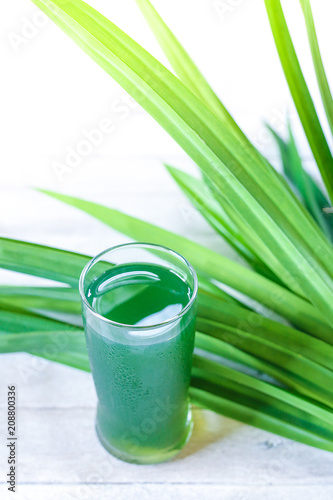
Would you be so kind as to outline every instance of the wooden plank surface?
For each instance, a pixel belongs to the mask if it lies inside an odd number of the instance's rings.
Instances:
[[[168,500],[172,499],[193,500],[213,499],[218,500],[292,500],[296,499],[305,500],[331,500],[333,496],[333,487],[320,487],[316,486],[291,488],[287,486],[272,487],[272,486],[257,487],[253,490],[245,486],[196,485],[190,484],[179,485],[175,484],[144,484],[109,485],[105,486],[80,484],[82,485],[67,485],[63,486],[55,485],[25,485],[20,488],[17,498],[24,500],[34,500],[38,499],[53,500],[107,500],[111,499],[122,500]]]

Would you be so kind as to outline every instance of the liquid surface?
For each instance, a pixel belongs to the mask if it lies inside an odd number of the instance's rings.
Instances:
[[[108,270],[92,282],[87,292],[87,297],[90,304],[100,315],[115,322],[135,326],[151,326],[161,323],[178,315],[188,303],[192,294],[192,290],[184,280],[174,272],[157,265],[145,264],[134,264],[118,266],[112,269]]]

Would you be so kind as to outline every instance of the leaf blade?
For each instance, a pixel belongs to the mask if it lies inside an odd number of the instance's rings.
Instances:
[[[0,238],[0,266],[1,268],[31,275],[65,283],[69,285],[76,285],[81,272],[91,258],[85,255],[45,246],[22,241],[5,238]]]
[[[278,146],[281,155],[284,173],[296,189],[300,195],[304,204],[314,219],[321,228],[331,242],[333,241],[333,228],[329,216],[324,214],[323,210],[331,204],[310,175],[304,169],[302,162],[292,131],[290,121],[288,125],[289,134],[289,138],[288,142],[284,141],[269,125],[268,128],[272,134]]]
[[[282,8],[280,0],[265,0],[266,8],[276,46],[285,75],[286,79],[306,136],[328,192],[331,202],[333,201],[333,158],[324,134],[311,96],[301,69],[292,41]]]
[[[312,57],[316,74],[318,84],[327,118],[332,133],[333,135],[333,100],[332,95],[326,74],[320,50],[316,31],[310,1],[308,0],[300,0],[305,20],[308,36]]]

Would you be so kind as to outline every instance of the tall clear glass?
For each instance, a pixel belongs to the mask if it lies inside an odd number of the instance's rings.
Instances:
[[[91,368],[98,399],[96,426],[98,437],[105,448],[113,455],[128,462],[144,464],[161,462],[171,458],[182,448],[189,438],[192,427],[191,410],[188,395],[193,355],[197,292],[198,286],[196,273],[187,260],[177,253],[165,247],[143,243],[134,243],[114,247],[95,257],[83,270],[80,280],[80,291],[85,332]]]

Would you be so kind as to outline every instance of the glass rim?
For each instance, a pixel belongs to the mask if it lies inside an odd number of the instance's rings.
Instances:
[[[183,317],[193,304],[197,296],[198,290],[198,278],[195,270],[188,260],[179,253],[163,245],[143,242],[133,242],[116,245],[105,250],[94,257],[86,264],[81,273],[79,281],[79,292],[83,303],[94,316],[105,323],[106,323],[118,328],[126,328],[137,331],[144,331],[151,330],[166,326],[174,322]],[[106,318],[95,310],[88,302],[84,289],[84,284],[86,276],[88,272],[96,262],[97,262],[105,255],[116,250],[129,248],[130,247],[150,248],[162,250],[172,254],[175,256],[185,264],[193,278],[194,283],[192,296],[188,302],[177,315],[173,316],[162,322],[150,325],[143,326],[139,326],[121,323]]]

